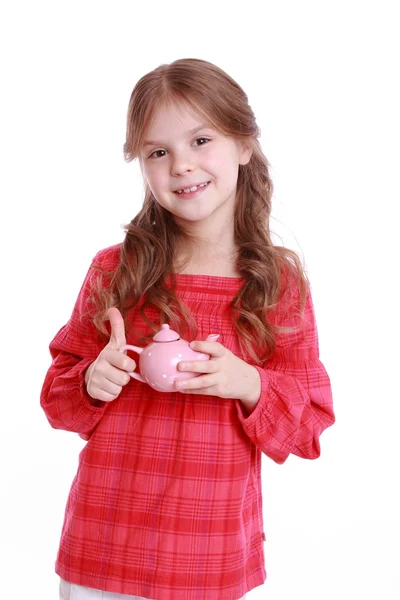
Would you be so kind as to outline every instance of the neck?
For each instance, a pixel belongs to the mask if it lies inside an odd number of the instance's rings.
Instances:
[[[236,272],[236,264],[237,248],[234,241],[233,228],[228,226],[206,230],[208,231],[200,236],[198,231],[189,230],[185,228],[191,239],[182,241],[176,249],[176,263],[175,267],[177,272],[219,274],[227,276],[239,276]]]
[[[222,250],[231,251],[235,249],[234,236],[234,214],[225,214],[216,219],[206,219],[200,222],[186,222],[180,224],[193,241],[190,245],[193,246],[192,250],[197,252],[202,255],[209,250],[215,250],[219,252]]]
[[[179,273],[221,274],[223,276],[238,276],[236,270],[237,248],[234,238],[234,209],[225,205],[211,214],[207,218],[192,222],[178,219],[178,223],[187,235],[178,244],[175,250],[175,270]]]
[[[188,232],[191,239],[183,241],[178,250],[177,255],[187,256],[193,258],[203,259],[230,256],[236,253],[236,245],[234,241],[233,232],[227,227],[218,231],[207,231],[204,235],[200,235],[196,232]]]

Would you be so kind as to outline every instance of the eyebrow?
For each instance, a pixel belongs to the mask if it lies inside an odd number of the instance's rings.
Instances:
[[[203,124],[187,132],[187,134],[189,137],[193,135],[199,131],[203,129],[208,129],[210,128],[207,124]],[[147,140],[143,142],[143,147],[150,145],[156,146],[160,145],[164,145],[163,144],[156,141]]]

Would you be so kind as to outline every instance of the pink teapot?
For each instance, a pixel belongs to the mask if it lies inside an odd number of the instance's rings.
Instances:
[[[189,345],[189,342],[180,338],[179,334],[171,329],[168,324],[163,324],[160,330],[153,336],[153,342],[143,348],[131,345],[124,345],[118,350],[121,352],[128,350],[134,351],[140,355],[139,364],[140,374],[136,372],[129,373],[130,376],[153,387],[156,391],[167,392],[176,391],[174,384],[176,379],[189,379],[199,375],[199,373],[178,371],[177,364],[182,361],[206,360],[210,360],[210,355],[192,350]],[[211,334],[204,341],[217,341],[220,334]]]

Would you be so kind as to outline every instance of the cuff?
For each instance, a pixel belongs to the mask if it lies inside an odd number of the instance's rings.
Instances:
[[[243,425],[247,426],[247,427],[252,425],[258,420],[259,416],[263,411],[268,398],[269,392],[271,388],[271,384],[270,377],[267,370],[260,367],[254,365],[258,371],[261,379],[261,390],[260,397],[257,404],[252,412],[248,414],[244,406],[240,400],[237,401],[237,408],[239,419]]]

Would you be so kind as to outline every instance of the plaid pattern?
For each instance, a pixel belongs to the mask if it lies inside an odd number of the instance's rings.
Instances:
[[[69,321],[59,332],[49,346],[53,360],[43,384],[41,404],[52,427],[79,433],[88,440],[79,457],[79,466],[70,491],[56,564],[57,575],[70,582],[111,592],[161,600],[235,600],[265,581],[261,484],[261,453],[281,464],[291,453],[313,460],[320,455],[319,435],[334,422],[329,378],[318,357],[318,342],[311,298],[308,293],[305,324],[299,331],[279,335],[276,355],[261,368],[262,392],[256,409],[248,417],[239,400],[180,393],[160,393],[133,379],[124,389],[116,401],[95,407],[90,404],[84,383],[84,372],[103,347],[90,320],[84,316],[89,282],[96,272],[90,268]],[[241,357],[228,303],[241,285],[241,279],[188,275],[177,275],[178,293],[194,315],[199,329],[198,339],[203,339],[211,332],[220,332],[220,343]],[[299,325],[293,306],[283,300],[271,318],[283,325]],[[119,246],[99,252],[94,262],[112,270],[118,262]],[[131,317],[140,335],[150,333],[135,310]],[[127,343],[136,344],[138,336],[127,336]]]

